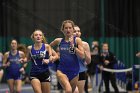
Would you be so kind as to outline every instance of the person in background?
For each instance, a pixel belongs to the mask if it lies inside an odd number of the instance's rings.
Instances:
[[[10,91],[10,93],[16,93],[14,92],[19,93],[21,93],[22,85],[22,83],[21,76],[24,71],[24,68],[22,64],[20,63],[22,62],[26,62],[27,60],[24,53],[25,52],[19,51],[17,49],[18,44],[16,39],[12,39],[11,42],[11,49],[9,51],[4,54],[3,61],[3,67],[7,68],[6,69],[6,77],[7,81]]]
[[[102,70],[104,68],[114,69],[114,63],[115,65],[117,61],[116,58],[113,53],[109,51],[109,48],[108,43],[103,43],[102,46],[102,50],[100,56],[100,63],[101,61],[100,69]],[[108,72],[104,71],[102,71],[102,74],[105,85],[105,89],[106,93],[110,93],[109,82],[110,80],[111,82],[111,84],[114,89],[115,93],[119,93],[119,92],[116,82],[116,78],[115,73]]]
[[[126,78],[127,82],[126,87],[127,93],[132,93],[132,87],[133,89],[132,84],[132,71],[130,71],[126,73]]]
[[[56,72],[59,64],[60,62],[60,57],[59,48],[58,46],[55,50],[58,56],[58,58],[53,64],[52,69]],[[63,89],[58,80],[57,81],[57,89],[61,92],[59,93],[63,93]],[[56,73],[55,72],[55,74],[56,74]]]
[[[74,31],[74,22],[70,20],[67,20],[63,21],[61,26],[61,30],[63,33],[64,34],[64,38],[57,38],[49,44],[52,46],[59,46],[60,60],[60,62],[58,66],[56,74],[59,81],[59,82],[63,88],[65,92],[66,93],[73,93],[77,85],[79,76],[78,73],[79,75],[79,66],[78,55],[82,60],[84,57],[84,51],[82,43],[82,40],[78,37],[74,37],[73,33]]]
[[[26,62],[25,65],[24,63],[22,67],[24,67],[24,71],[22,73],[22,79],[23,83],[29,83],[29,79],[28,74],[26,70],[28,64]],[[24,52],[26,58],[27,56],[27,48],[25,44],[18,44],[17,50],[20,51]]]
[[[88,43],[84,41],[82,41],[84,51],[85,55],[85,57],[86,58],[82,59],[78,57],[80,67],[79,76],[79,80],[77,86],[76,90],[75,88],[75,93],[84,93],[84,89],[85,83],[87,76],[87,65],[90,64],[91,60],[90,48]],[[81,33],[80,29],[76,24],[74,27],[74,36],[81,38],[79,37],[81,37]]]
[[[136,53],[136,56],[139,57],[140,57],[140,52]]]
[[[100,63],[100,50],[98,41],[93,41],[91,47],[91,62],[88,66],[88,74],[90,77],[91,84],[92,88],[92,92],[94,93],[95,92],[96,93],[98,91],[99,85],[100,82],[99,82],[101,79],[100,69],[99,71],[99,68],[97,73],[99,74],[97,74],[98,76],[98,82],[96,79],[96,74],[95,76],[96,72],[97,68],[96,70],[97,65]],[[98,87],[96,83],[96,81],[98,83]]]

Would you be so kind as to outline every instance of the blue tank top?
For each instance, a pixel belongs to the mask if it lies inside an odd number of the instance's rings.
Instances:
[[[42,60],[44,59],[48,59],[49,58],[49,54],[45,47],[45,45],[43,42],[42,45],[41,49],[37,50],[34,49],[34,45],[32,45],[32,48],[30,52],[31,60],[32,61],[31,66],[30,74],[33,75],[37,75],[43,72],[49,71],[48,70],[48,64],[43,63]]]
[[[10,62],[10,66],[5,69],[9,72],[15,73],[20,71],[19,70],[21,67],[22,66],[20,62],[19,61],[20,57],[19,52],[18,50],[16,55],[12,55],[11,51],[10,50],[8,60],[6,61]]]
[[[59,46],[60,54],[60,62],[58,66],[58,69],[63,71],[67,71],[76,72],[74,71],[78,72],[77,71],[79,72],[79,64],[77,56],[74,50],[70,48],[70,44],[71,46],[70,42],[67,42],[63,39],[62,39]],[[75,38],[74,36],[74,45],[76,45]]]
[[[78,57],[80,69],[79,72],[82,72],[87,71],[87,66],[86,68],[85,60],[80,58],[81,57]]]

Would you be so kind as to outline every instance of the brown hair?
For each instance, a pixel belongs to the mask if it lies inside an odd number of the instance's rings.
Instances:
[[[18,44],[17,50],[24,52],[26,56],[27,50],[27,48],[25,44]]]
[[[64,25],[67,23],[71,23],[71,24],[73,28],[73,30],[75,25],[73,21],[69,20],[65,20],[64,22],[63,20],[61,27],[61,31],[65,30],[64,29]]]

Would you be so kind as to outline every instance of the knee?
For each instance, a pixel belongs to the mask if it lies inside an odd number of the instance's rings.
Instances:
[[[65,93],[72,93],[72,89],[71,88],[67,88],[65,91]]]
[[[74,93],[80,93],[78,91],[74,91]]]
[[[79,93],[79,91],[77,90],[75,90],[74,93]]]
[[[72,91],[68,90],[67,89],[65,93],[72,93]]]

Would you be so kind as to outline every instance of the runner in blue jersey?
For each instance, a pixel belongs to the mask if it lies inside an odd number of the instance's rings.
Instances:
[[[16,40],[14,38],[11,42],[11,50],[5,53],[3,59],[3,65],[6,69],[6,77],[10,91],[10,93],[21,93],[22,84],[21,75],[21,74],[24,70],[24,68],[22,66],[21,61],[26,61],[25,55],[24,52],[20,51],[17,50],[17,45],[18,45]]]
[[[37,29],[38,30],[35,30],[31,36],[31,37],[34,42],[34,44],[29,46],[28,45],[28,49],[27,53],[28,51],[27,56],[29,61],[30,59],[32,63],[31,64],[30,76],[31,84],[35,93],[50,93],[50,74],[48,66],[49,61],[50,62],[54,62],[57,57],[58,57],[57,55],[53,56],[52,54],[52,50],[49,44],[46,44],[46,41],[44,35],[41,30]]]
[[[91,61],[91,57],[89,44],[87,42],[83,41],[82,40],[83,48],[84,48],[85,58],[83,59],[82,60],[79,56],[78,58],[80,67],[79,74],[79,80],[77,86],[77,87],[74,93],[84,93],[84,89],[85,83],[87,76],[87,69],[86,65],[90,63]],[[74,27],[74,36],[79,37],[81,37],[81,33],[80,29],[76,24]]]
[[[56,74],[61,85],[65,91],[65,93],[71,93],[75,90],[78,80],[79,74],[78,76],[79,72],[79,64],[77,56],[81,57],[79,58],[84,58],[84,51],[82,46],[82,42],[80,38],[76,37],[73,37],[74,26],[74,22],[70,20],[66,20],[62,22],[61,30],[63,33],[65,37],[63,38],[57,38],[49,44],[52,46],[54,46],[59,45],[60,57],[60,62],[58,66]]]

